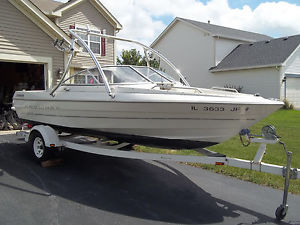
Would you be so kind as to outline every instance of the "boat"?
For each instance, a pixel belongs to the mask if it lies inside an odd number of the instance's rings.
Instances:
[[[210,89],[191,87],[178,69],[165,57],[155,50],[135,41],[108,35],[70,29],[73,41],[69,48],[70,54],[67,66],[60,81],[52,90],[32,91],[16,91],[13,98],[13,105],[18,115],[22,120],[34,125],[43,124],[49,125],[59,131],[104,137],[114,140],[146,145],[179,149],[202,148],[223,142],[239,133],[243,129],[251,126],[271,113],[282,107],[283,103],[277,100],[264,98],[256,95],[238,93],[235,89],[223,88],[214,88]],[[80,32],[87,32],[106,38],[138,44],[144,49],[148,66],[120,65],[101,66],[93,52],[80,37]],[[85,48],[95,63],[95,67],[83,70],[67,77],[69,67],[74,55],[74,45],[75,41]],[[154,57],[158,57],[173,70],[172,76],[160,70],[150,67],[150,60]]]

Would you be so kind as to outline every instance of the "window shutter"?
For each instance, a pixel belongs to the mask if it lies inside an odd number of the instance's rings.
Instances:
[[[75,25],[71,25],[70,24],[69,29],[75,29]],[[70,38],[72,38],[72,36],[73,35],[69,34]]]
[[[105,56],[106,54],[106,42],[104,37],[101,37],[101,56]],[[101,32],[102,34],[106,34],[106,30],[102,30]]]

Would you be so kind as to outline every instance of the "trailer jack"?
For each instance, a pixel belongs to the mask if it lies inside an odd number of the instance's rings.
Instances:
[[[280,220],[284,219],[287,214],[288,208],[287,202],[290,179],[297,179],[298,169],[291,169],[292,156],[292,152],[288,151],[287,150],[284,142],[280,141],[279,137],[276,133],[275,127],[271,125],[267,125],[262,128],[262,135],[252,135],[248,129],[241,130],[240,134],[240,138],[243,146],[247,146],[251,143],[261,143],[259,148],[253,161],[253,163],[261,163],[261,162],[266,150],[266,144],[273,144],[278,143],[282,145],[285,152],[287,158],[286,162],[286,166],[282,168],[282,175],[285,179],[284,186],[284,192],[282,202],[282,204],[276,209],[275,213],[276,219],[280,221]],[[244,141],[243,136],[246,136],[247,142]]]

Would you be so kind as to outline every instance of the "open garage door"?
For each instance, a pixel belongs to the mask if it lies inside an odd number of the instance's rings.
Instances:
[[[32,64],[22,63],[4,62],[0,62],[0,110],[3,111],[11,106],[12,100],[13,95],[16,90],[41,90],[45,89],[44,66],[43,64]]]
[[[295,74],[290,74],[286,75],[286,98],[289,102],[290,103],[294,105],[294,107],[299,108],[300,110],[300,73],[299,75]]]

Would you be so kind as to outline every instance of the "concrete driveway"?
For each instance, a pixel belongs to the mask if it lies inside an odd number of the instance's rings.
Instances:
[[[282,198],[282,191],[264,187],[215,174],[211,172],[177,163],[167,163],[148,162],[140,160],[119,159],[94,155],[72,151],[65,151],[63,165],[50,168],[42,168],[37,162],[33,161],[30,152],[11,135],[0,135],[0,167],[4,171],[0,177],[0,225],[7,225],[49,225],[65,225],[128,224],[132,225],[143,224],[275,224],[274,213]],[[289,212],[284,221],[278,224],[300,224],[300,196],[289,195]]]

